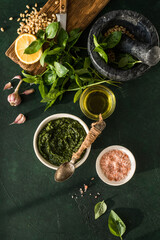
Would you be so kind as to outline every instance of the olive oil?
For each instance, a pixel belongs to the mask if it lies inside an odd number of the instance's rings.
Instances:
[[[85,101],[85,103],[86,107],[91,114],[99,115],[100,113],[102,114],[108,109],[109,105],[109,98],[107,94],[100,90],[92,90],[91,92],[87,94]]]
[[[104,119],[110,116],[113,112],[114,111],[116,102],[115,101],[115,97],[112,91],[109,89],[101,85],[97,86],[91,87],[85,90],[81,96],[80,101],[80,106],[83,113],[88,117],[95,120],[98,119],[99,114],[101,113]]]

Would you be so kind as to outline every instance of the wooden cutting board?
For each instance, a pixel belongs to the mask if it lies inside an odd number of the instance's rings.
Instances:
[[[97,15],[106,5],[109,1],[110,0],[68,0],[67,17],[67,31],[69,31],[76,28],[79,28],[83,30],[90,24]],[[8,49],[5,54],[12,60],[16,63],[20,65],[23,69],[29,72],[34,75],[40,74],[40,73],[44,71],[45,68],[41,66],[39,62],[32,64],[28,65],[21,62],[17,57],[14,50],[15,45],[14,41],[11,46]],[[59,3],[55,5],[55,0],[49,0],[40,11],[40,13],[47,13],[48,17],[51,17],[52,13],[58,13],[59,11]]]

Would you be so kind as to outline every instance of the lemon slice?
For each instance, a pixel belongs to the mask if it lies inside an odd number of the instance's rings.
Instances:
[[[36,40],[36,36],[32,35],[33,34],[29,34],[25,33],[27,34],[23,34],[18,37],[15,42],[15,52],[17,56],[20,61],[26,64],[31,64],[35,63],[40,60],[41,54],[42,56],[42,50],[41,48],[38,52],[31,54],[24,54],[25,49],[34,41]]]

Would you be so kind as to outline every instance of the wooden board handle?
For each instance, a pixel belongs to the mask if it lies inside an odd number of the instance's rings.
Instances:
[[[60,0],[60,13],[66,13],[67,11],[67,0]]]

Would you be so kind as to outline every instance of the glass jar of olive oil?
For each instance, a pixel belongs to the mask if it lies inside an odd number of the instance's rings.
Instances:
[[[89,118],[93,120],[97,120],[100,113],[102,114],[103,119],[105,119],[109,117],[114,111],[116,105],[116,101],[115,96],[112,91],[108,88],[102,85],[95,85],[97,86],[89,87],[85,90],[83,92],[80,98],[80,107],[83,113]]]

